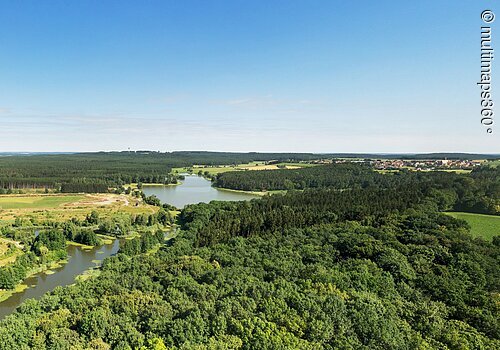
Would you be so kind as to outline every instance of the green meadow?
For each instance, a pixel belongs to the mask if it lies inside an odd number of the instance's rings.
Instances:
[[[172,173],[188,173],[190,168],[195,175],[198,171],[207,172],[211,175],[232,171],[259,170],[276,170],[282,168],[300,168],[316,166],[317,164],[304,163],[294,162],[284,162],[276,164],[267,164],[262,161],[256,161],[248,163],[235,165],[203,166],[205,165],[195,165],[191,168],[187,167],[172,168]]]
[[[471,234],[475,237],[481,237],[486,240],[491,241],[494,236],[500,235],[500,216],[488,215],[471,213],[457,212],[449,212],[445,214],[447,214],[458,219],[462,219],[469,223],[471,227]]]
[[[15,209],[36,208],[41,209],[50,208],[54,208],[59,206],[63,204],[75,202],[83,199],[85,197],[82,195],[59,195],[57,196],[4,196],[0,197],[0,209]]]

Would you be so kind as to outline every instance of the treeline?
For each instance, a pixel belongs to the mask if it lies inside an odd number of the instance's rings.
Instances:
[[[185,230],[195,234],[194,240],[197,245],[204,246],[227,240],[232,237],[239,236],[245,237],[279,231],[294,227],[300,228],[323,223],[354,221],[369,225],[380,225],[379,220],[385,220],[384,213],[398,213],[406,209],[411,205],[416,205],[420,203],[424,207],[436,208],[430,200],[424,201],[424,194],[420,189],[404,188],[394,188],[393,190],[381,189],[372,189],[345,191],[326,189],[307,190],[303,192],[293,192],[286,195],[273,195],[249,202],[216,202],[208,204],[190,205],[185,208],[179,216],[179,220]]]
[[[0,157],[0,188],[8,189],[21,188],[49,188],[59,190],[63,192],[107,192],[109,188],[115,188],[128,183],[170,183],[177,180],[175,176],[169,174],[172,165],[165,156],[152,154],[116,153],[89,153],[87,154],[69,154]]]
[[[428,192],[433,191],[435,196],[439,198],[441,210],[453,210],[492,214],[500,214],[500,168],[484,167],[477,168],[469,174],[459,174],[451,172],[422,172],[402,171],[395,173],[381,174],[364,165],[352,164],[333,164],[322,166],[290,170],[272,170],[237,172],[227,172],[218,175],[214,183],[216,187],[250,191],[293,190],[291,189],[301,190],[311,188],[331,188],[339,190],[354,189],[387,188],[414,188],[424,190]]]
[[[151,227],[156,225],[167,226],[172,224],[174,219],[168,210],[162,207],[157,212],[149,214],[145,213],[102,218],[97,211],[91,211],[84,220],[79,220],[75,218],[67,222],[60,224],[55,222],[54,226],[62,229],[67,239],[71,241],[88,245],[98,245],[96,244],[89,244],[85,241],[95,241],[94,234],[102,234],[117,237],[126,236],[132,231],[140,229],[142,227]]]
[[[179,152],[165,153],[145,151],[138,152],[107,152],[66,154],[18,155],[0,156],[0,190],[27,189],[53,189],[65,192],[101,192],[131,183],[177,183],[177,175],[170,174],[172,167],[189,167],[195,164],[211,166],[220,165],[235,165],[257,161],[273,162],[306,161],[321,158],[332,158],[344,156],[361,156],[359,155],[296,153],[237,153],[215,152]],[[314,183],[304,178],[305,184],[299,183],[291,179],[292,184],[288,182],[284,183],[278,182],[272,186],[264,186],[260,181],[256,181],[251,187],[255,189],[269,189],[276,187],[288,189],[290,187],[296,188],[315,187]],[[460,154],[455,155],[451,154],[447,158],[469,158],[470,155]],[[439,155],[422,155],[423,158],[443,157]],[[231,184],[220,186],[233,188]],[[227,178],[221,181],[231,181]]]
[[[65,193],[82,193],[80,192],[89,193],[104,193],[108,192],[108,184],[104,183],[92,182],[88,183],[80,181],[76,181],[74,182],[62,183],[60,192]]]
[[[120,253],[132,256],[147,252],[155,246],[159,244],[164,242],[164,230],[158,230],[153,234],[145,233],[138,237],[129,240],[125,240],[120,247]]]
[[[300,190],[308,188],[330,187],[339,189],[367,187],[374,184],[381,176],[373,171],[368,165],[347,164],[336,164],[303,168],[299,169],[289,169],[250,171],[234,171],[222,173],[217,176],[214,185],[218,187],[240,190],[253,191],[290,190],[295,189]]]

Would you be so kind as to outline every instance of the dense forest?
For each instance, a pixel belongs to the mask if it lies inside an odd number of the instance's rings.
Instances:
[[[360,174],[355,183],[332,187],[309,188],[246,202],[216,202],[187,206],[179,216],[180,233],[154,253],[147,250],[161,238],[155,235],[128,243],[115,256],[105,260],[100,275],[70,287],[58,288],[40,299],[27,301],[13,314],[0,323],[0,349],[335,349],[500,349],[500,237],[495,237],[492,242],[472,238],[467,223],[440,213],[444,206],[454,203],[454,195],[449,193],[448,178],[441,181],[439,173],[431,180],[411,176],[400,181],[391,175],[384,182],[365,169],[359,169]],[[469,184],[489,184],[491,173],[483,172],[470,176]]]
[[[28,155],[6,154],[0,154],[0,194],[9,192],[14,189],[55,189],[64,192],[106,192],[110,188],[116,188],[127,183],[177,183],[177,176],[170,174],[172,168],[179,167],[188,167],[195,164],[212,166],[219,165],[235,165],[257,161],[272,161],[276,162],[295,161],[308,161],[320,158],[353,157],[376,158],[378,155],[360,154],[322,154],[300,153],[242,153],[187,151],[179,152],[171,152],[136,151],[132,152],[112,152],[61,154],[34,154]],[[429,154],[427,155],[411,155],[416,159],[441,159],[447,155],[449,159],[464,158],[480,159],[489,157],[482,155],[454,154]],[[384,158],[402,158],[396,155],[384,155]]]
[[[130,183],[173,183],[177,182],[177,177],[169,173],[172,168],[190,166],[194,164],[209,165],[225,165],[246,163],[258,160],[277,160],[281,161],[292,160],[308,160],[318,156],[311,154],[235,153],[201,152],[179,152],[165,153],[144,151],[142,152],[113,152],[67,154],[17,155],[0,156],[0,193],[5,192],[9,189],[24,188],[42,188],[59,189],[63,192],[106,192],[109,187],[116,187]]]
[[[345,163],[290,170],[278,170],[235,172],[228,172],[220,174],[216,177],[214,184],[217,187],[250,191],[293,190],[301,190],[309,188],[329,188],[338,190],[351,189],[394,188],[409,188],[426,191],[428,195],[438,196],[440,200],[440,210],[454,210],[493,214],[500,214],[500,167],[480,167],[475,169],[469,174],[460,174],[452,172],[442,172],[438,171],[426,172],[402,171],[384,174],[374,171],[368,166]]]
[[[173,180],[168,175],[170,168],[163,158],[155,154],[145,154],[141,155],[122,153],[95,153],[93,154],[44,155],[0,157],[0,188],[8,189],[17,188],[60,188],[62,192],[106,192],[109,188],[132,182],[169,182]]]

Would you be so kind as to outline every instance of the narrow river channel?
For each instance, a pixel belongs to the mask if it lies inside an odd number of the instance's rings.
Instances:
[[[93,267],[99,266],[102,260],[116,253],[119,248],[119,240],[115,240],[112,244],[108,244],[91,250],[82,249],[81,247],[71,245],[67,247],[69,258],[68,262],[59,268],[52,270],[55,273],[49,274],[43,272],[33,275],[22,282],[29,287],[23,291],[12,295],[11,297],[0,303],[0,320],[11,313],[25,300],[31,298],[39,298],[44,294],[52,290],[58,286],[65,286],[74,283],[75,277],[81,274],[85,271]]]

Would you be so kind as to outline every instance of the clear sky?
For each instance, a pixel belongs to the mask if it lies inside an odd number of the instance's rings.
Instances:
[[[397,1],[233,0],[123,1],[16,1],[0,0],[0,151],[83,151],[145,149],[165,151],[178,150],[346,152],[471,152],[500,153],[500,108],[493,134],[488,135],[480,122],[480,100],[479,91],[481,11],[488,8],[496,12],[500,23],[500,7],[493,1],[440,0]],[[500,71],[493,71],[493,97],[500,104]],[[493,22],[493,44],[500,54],[500,27]]]

